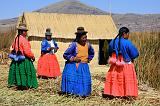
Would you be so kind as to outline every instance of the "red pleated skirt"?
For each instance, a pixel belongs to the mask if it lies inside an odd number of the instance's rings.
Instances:
[[[60,68],[58,61],[55,54],[46,54],[42,56],[41,56],[38,61],[37,74],[39,76],[52,77],[56,77],[61,75]]]
[[[134,96],[134,97],[138,96],[138,84],[136,76],[135,67],[134,69],[134,64],[132,63],[130,64],[126,64],[122,67],[119,67],[114,64],[112,65],[111,66],[109,70],[106,75],[106,79],[104,89],[104,94],[115,96]]]

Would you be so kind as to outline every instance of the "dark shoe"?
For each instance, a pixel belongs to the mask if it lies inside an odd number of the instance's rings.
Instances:
[[[30,88],[23,86],[19,86],[18,85],[17,90],[23,90],[21,91],[25,90],[28,90]]]
[[[48,77],[44,76],[39,76],[36,78],[43,79],[48,79]]]
[[[102,97],[105,98],[110,99],[108,100],[114,99],[114,96],[113,95],[103,94],[102,93]]]

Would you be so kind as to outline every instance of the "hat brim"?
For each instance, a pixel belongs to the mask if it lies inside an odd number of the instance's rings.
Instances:
[[[23,29],[17,28],[17,30],[28,31],[28,29]]]
[[[52,33],[45,33],[45,36],[52,36]]]
[[[17,30],[28,31],[28,29],[17,28]]]
[[[82,31],[84,32],[75,32],[75,34],[87,34],[89,32],[86,31]]]
[[[44,35],[47,36],[51,36],[53,35],[47,34]]]

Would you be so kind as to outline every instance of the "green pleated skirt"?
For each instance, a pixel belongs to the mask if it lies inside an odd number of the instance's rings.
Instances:
[[[21,86],[31,88],[37,88],[38,86],[38,84],[36,76],[36,72],[35,68],[33,64],[29,59],[25,59],[24,61],[18,62],[12,61],[10,65],[9,73],[8,78],[8,87],[17,86]]]

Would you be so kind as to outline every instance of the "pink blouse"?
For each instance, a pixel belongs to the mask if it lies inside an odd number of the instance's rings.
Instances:
[[[31,50],[31,46],[29,42],[26,38],[21,35],[19,36],[19,50],[21,51],[23,55],[29,57],[30,58],[34,57],[34,55]],[[13,50],[15,47],[16,53],[18,50],[18,39],[18,38],[17,38],[15,43],[15,39],[12,45]]]

